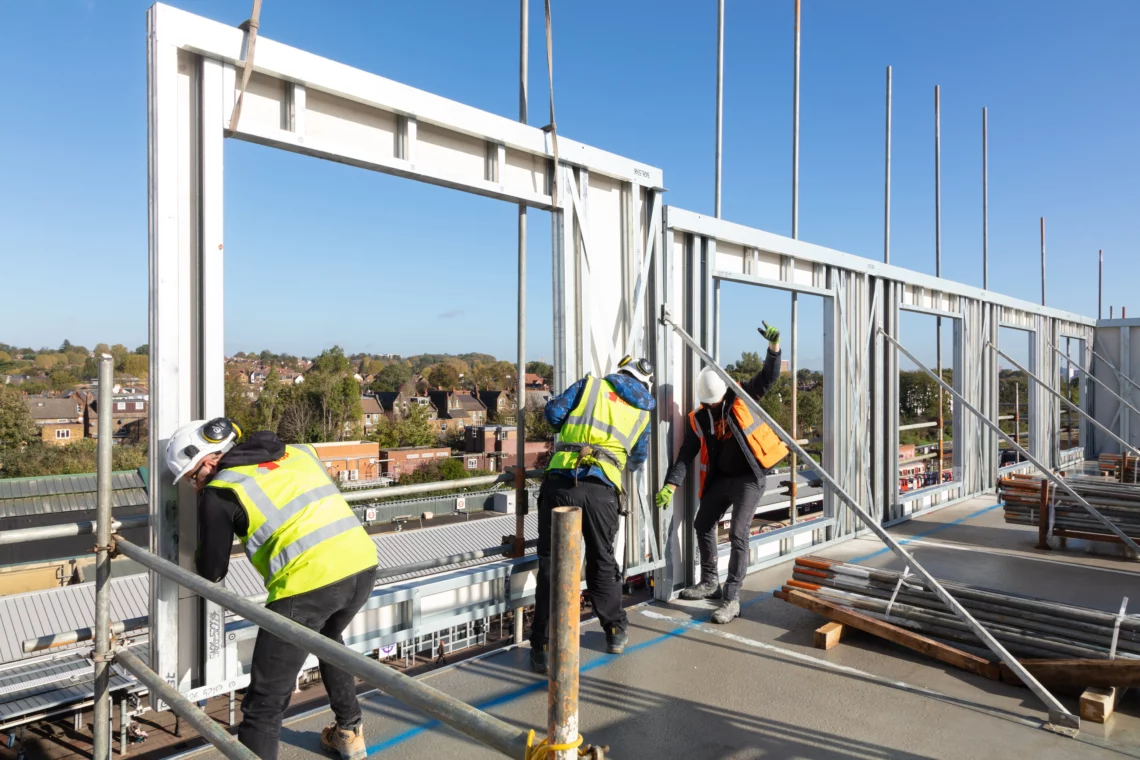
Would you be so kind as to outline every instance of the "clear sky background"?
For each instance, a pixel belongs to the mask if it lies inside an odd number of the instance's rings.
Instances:
[[[1096,250],[1106,250],[1105,305],[1135,307],[1138,243],[1140,3],[1128,0],[1084,6],[1068,2],[870,2],[803,0],[800,237],[872,259],[882,256],[884,69],[894,65],[892,263],[933,273],[933,86],[942,85],[943,276],[981,285],[981,107],[990,107],[990,288],[1034,301],[1039,299],[1038,217],[1047,217],[1049,304],[1091,315],[1096,311]],[[352,351],[412,353],[482,351],[506,357],[515,351],[515,209],[507,204],[229,140],[226,147],[227,351],[270,349],[310,355],[335,342]],[[0,139],[0,341],[22,344],[121,342],[133,346],[147,341],[145,2],[119,0],[0,0],[0,70],[5,102]],[[555,86],[559,130],[566,136],[664,168],[668,203],[699,212],[712,212],[716,2],[555,0]],[[274,2],[262,10],[262,35],[504,116],[517,117],[518,3]],[[790,234],[792,1],[728,0],[726,19],[723,206],[725,219]],[[788,297],[746,287],[725,293],[722,358],[761,347],[755,328],[762,319],[787,329]],[[549,214],[531,211],[528,353],[534,358],[551,356]],[[531,2],[531,122],[547,122],[542,3]],[[175,0],[183,8],[236,26],[250,13],[249,0]],[[820,366],[818,302],[802,305],[801,365]],[[933,356],[933,334],[922,346]]]

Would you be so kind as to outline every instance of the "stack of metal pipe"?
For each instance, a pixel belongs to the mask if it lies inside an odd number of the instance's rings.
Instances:
[[[914,576],[904,578],[902,572],[872,568],[813,556],[796,559],[793,579],[784,587],[784,591],[798,591],[929,637],[981,649],[982,643],[945,605]],[[1065,658],[1110,659],[1117,618],[1116,614],[957,583],[939,582],[997,639],[1013,654],[1035,658]],[[1140,659],[1140,616],[1124,616],[1120,618],[1115,653],[1116,658]]]
[[[1116,454],[1101,454],[1098,458],[1098,464],[1100,472],[1124,483],[1140,483],[1140,457]]]
[[[1065,482],[1109,520],[1115,524],[1131,538],[1140,539],[1140,490],[1137,486],[1104,478],[1076,476],[1065,478]],[[1039,526],[1042,480],[1038,477],[1023,475],[1001,478],[998,484],[998,495],[1004,506],[1005,523]],[[1049,495],[1053,508],[1052,524],[1054,528],[1076,531],[1106,533],[1104,526],[1094,518],[1065,491],[1051,487]]]

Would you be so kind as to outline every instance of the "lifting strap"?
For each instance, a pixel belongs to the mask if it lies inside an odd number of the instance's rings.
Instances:
[[[551,13],[551,0],[545,0],[545,22],[547,67],[549,87],[549,101],[550,123],[543,131],[549,130],[551,136],[554,161],[551,179],[551,190],[552,206],[556,208],[558,204],[558,177],[560,165],[554,105],[553,65]]]
[[[229,129],[231,133],[236,132],[240,117],[244,95],[252,74],[255,46],[259,24],[259,18],[262,0],[254,0],[250,18],[240,26],[248,35],[248,40],[242,76],[238,94],[229,122]]]

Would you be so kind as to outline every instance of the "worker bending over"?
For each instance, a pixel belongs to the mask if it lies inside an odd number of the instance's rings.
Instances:
[[[685,479],[689,462],[699,454],[699,486],[700,504],[694,523],[700,557],[701,576],[699,584],[682,590],[682,599],[722,599],[711,620],[724,625],[740,615],[739,590],[748,566],[750,526],[765,489],[768,472],[789,452],[767,425],[755,420],[747,407],[712,368],[705,368],[698,377],[697,390],[701,406],[690,413],[685,437],[676,461],[666,475],[665,484],[656,496],[657,507],[664,507],[669,503],[676,489]],[[757,376],[741,384],[744,391],[759,402],[780,375],[781,361],[778,330],[765,324],[759,331],[770,342],[764,364]],[[731,527],[731,550],[726,583],[721,591],[718,572],[717,525],[730,506],[732,510]]]
[[[656,405],[650,390],[654,370],[648,361],[623,357],[617,373],[601,379],[587,375],[545,405],[545,417],[559,435],[539,495],[538,573],[530,657],[531,668],[540,674],[547,671],[546,650],[550,595],[552,509],[564,506],[581,507],[587,583],[593,607],[607,636],[607,652],[620,655],[628,641],[626,616],[621,603],[621,574],[613,548],[621,517],[622,471],[639,469],[648,457],[650,415]]]
[[[286,445],[272,432],[255,432],[241,444],[235,444],[242,430],[226,418],[192,422],[178,429],[167,444],[166,461],[177,482],[189,478],[198,494],[198,549],[195,557],[198,574],[215,583],[226,576],[235,534],[253,566],[264,578],[268,594],[266,608],[342,644],[342,634],[370,596],[375,581],[377,562],[376,548],[310,445]],[[252,660],[251,681],[243,700],[238,739],[263,760],[276,760],[282,719],[308,651],[265,630],[258,631]],[[347,760],[360,760],[367,755],[354,676],[320,660],[320,672],[336,720],[321,733],[321,746]]]

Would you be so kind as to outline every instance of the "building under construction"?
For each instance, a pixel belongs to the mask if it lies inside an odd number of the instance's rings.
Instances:
[[[1140,354],[1129,353],[1140,320],[1099,319],[1024,300],[795,239],[727,221],[710,216],[668,206],[661,169],[578,142],[547,126],[511,120],[258,36],[257,18],[239,28],[159,4],[147,13],[150,299],[149,546],[112,536],[110,501],[98,520],[0,535],[0,544],[96,532],[96,582],[1,600],[0,726],[14,747],[28,741],[37,722],[92,709],[95,753],[134,752],[123,732],[134,716],[171,710],[210,743],[195,750],[249,758],[211,708],[248,686],[251,643],[258,627],[298,640],[376,689],[363,701],[369,755],[401,758],[574,756],[887,758],[1140,756],[1140,711],[1125,691],[1140,684],[1140,619],[1126,607],[1139,579]],[[485,479],[516,490],[515,515],[375,538],[383,577],[340,645],[305,640],[300,627],[264,609],[257,574],[237,561],[224,585],[209,584],[193,574],[193,490],[173,484],[162,457],[166,439],[187,421],[223,416],[223,144],[230,138],[501,200],[519,207],[519,380],[525,379],[526,209],[552,212],[555,392],[585,375],[606,376],[624,354],[647,355],[658,370],[649,467],[625,477],[627,515],[617,538],[623,576],[646,581],[649,596],[629,609],[631,642],[621,656],[609,656],[596,621],[579,619],[580,543],[569,517],[558,517],[550,677],[529,672],[523,626],[535,590],[534,524],[524,471]],[[655,509],[652,496],[677,453],[703,367],[720,367],[720,289],[727,282],[792,293],[790,369],[795,377],[799,295],[823,302],[824,424],[816,459],[749,398],[745,402],[787,442],[797,483],[764,508],[787,516],[753,531],[740,619],[727,626],[709,626],[709,603],[678,601],[677,592],[698,580],[693,523],[698,497],[692,477],[667,509]],[[956,445],[939,449],[935,483],[900,492],[900,367],[927,371],[953,403],[937,430]],[[1028,337],[1026,409],[1015,440],[1003,431],[998,385],[1003,330]],[[930,315],[952,336],[952,352],[927,368],[899,335],[906,312]],[[328,710],[319,708],[289,717],[281,746],[285,757],[317,756]],[[478,647],[479,655],[413,679],[392,665]],[[111,549],[145,572],[121,578],[109,573]],[[1060,391],[1073,361],[1081,392],[1075,405]],[[383,488],[386,495],[422,496],[438,484]],[[795,111],[798,125],[799,26],[797,1]],[[1062,411],[1068,411],[1078,434],[1062,435]],[[1018,460],[1001,467],[1002,447],[1018,451]]]

